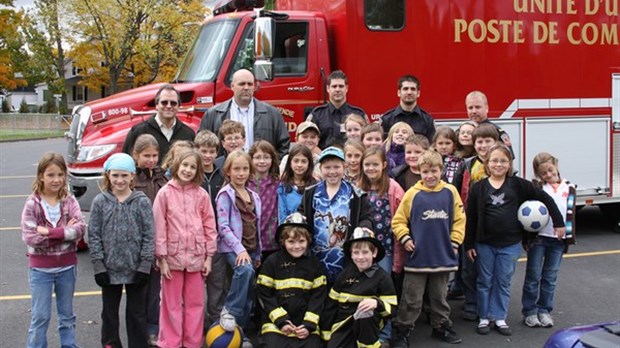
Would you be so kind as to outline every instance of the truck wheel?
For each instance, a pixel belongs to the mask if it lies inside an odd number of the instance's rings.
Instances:
[[[615,203],[613,204],[608,204],[600,205],[601,211],[610,223],[613,231],[616,233],[620,233],[620,203]]]

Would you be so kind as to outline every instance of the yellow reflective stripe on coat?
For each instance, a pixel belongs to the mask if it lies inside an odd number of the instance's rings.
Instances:
[[[277,307],[269,313],[269,317],[272,322],[274,322],[279,318],[288,314],[287,313],[282,307]]]
[[[329,298],[340,303],[356,303],[360,302],[365,299],[376,299],[376,296],[363,296],[347,293],[342,292],[340,293],[336,291],[332,288],[329,294]],[[394,299],[394,304],[396,301],[396,296],[385,296],[386,298],[393,297]]]
[[[271,323],[264,323],[261,328],[261,334],[272,333],[276,333],[285,336],[293,338],[294,338],[298,337],[293,333],[287,335],[282,332],[275,324]],[[319,333],[318,329],[315,329],[315,331],[309,333],[312,334],[319,335]]]
[[[332,333],[338,330],[350,320],[353,318],[353,315],[349,315],[349,316],[342,320],[343,321],[336,322],[332,325],[331,330],[322,330],[321,332],[321,336],[324,341],[329,341],[331,338]]]
[[[360,348],[380,348],[381,345],[380,341],[378,341],[372,344],[364,344],[358,341],[356,341],[357,347]]]
[[[272,288],[274,287],[274,279],[263,274],[259,274],[257,279],[257,283],[258,285],[262,285],[267,287]]]
[[[304,319],[302,320],[307,321],[313,323],[316,325],[317,325],[319,320],[319,316],[313,312],[307,311],[304,316]]]
[[[386,316],[391,315],[392,307],[397,305],[397,297],[394,295],[391,295],[387,296],[380,296],[379,298],[383,303],[384,307],[384,311],[380,313],[382,314],[381,315],[385,317]]]
[[[326,277],[322,276],[318,277],[312,281],[307,280],[299,278],[278,279],[276,280],[267,276],[260,274],[257,280],[257,284],[276,289],[276,290],[293,289],[299,289],[308,290],[317,288],[321,286],[326,285]]]

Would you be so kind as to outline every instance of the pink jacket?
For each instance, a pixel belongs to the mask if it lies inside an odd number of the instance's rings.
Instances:
[[[61,216],[55,229],[47,219],[42,205],[40,196],[34,192],[27,199],[22,214],[22,239],[28,247],[28,254],[30,267],[47,268],[63,267],[77,264],[77,259],[76,255],[77,247],[77,241],[83,237],[86,225],[83,219],[78,202],[74,197],[70,195],[63,199],[60,203]],[[37,226],[43,226],[49,228],[49,235],[44,236],[36,233]],[[77,222],[71,226],[66,225],[74,217]]]
[[[391,217],[393,218],[401,202],[404,195],[404,191],[400,185],[394,180],[390,177],[390,183],[388,191],[388,197],[390,208]],[[395,236],[393,239],[394,243],[393,254],[393,264],[392,271],[396,273],[401,273],[404,267],[404,260],[406,253],[402,245]]]
[[[171,270],[186,270],[190,272],[197,272],[201,271],[207,256],[213,256],[216,251],[216,240],[217,236],[215,216],[209,195],[202,187],[193,184],[181,185],[175,180],[171,180],[159,190],[154,202],[153,209],[155,224],[155,256],[160,259],[165,258]]]

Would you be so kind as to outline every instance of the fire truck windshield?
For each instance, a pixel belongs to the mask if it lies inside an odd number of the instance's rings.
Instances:
[[[192,45],[175,79],[178,82],[207,82],[215,79],[229,47],[239,22],[237,19],[227,20],[211,21],[202,26],[201,30],[197,38]]]

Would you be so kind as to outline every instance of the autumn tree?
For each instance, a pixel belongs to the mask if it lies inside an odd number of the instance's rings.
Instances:
[[[61,28],[60,18],[66,14],[64,10],[65,0],[36,0],[34,10],[26,15],[22,27],[22,32],[31,54],[29,61],[28,69],[24,72],[30,82],[45,82],[51,94],[61,94],[60,107],[61,112],[66,113],[67,109],[67,93],[65,83],[65,51],[62,43],[66,39],[62,33],[66,31]]]
[[[119,0],[115,1],[97,0],[67,0],[72,2],[74,15],[72,26],[80,36],[81,40],[75,43],[71,56],[75,59],[75,65],[82,68],[83,83],[91,88],[103,85],[109,86],[111,94],[117,92],[122,84],[134,87],[157,81],[169,81],[195,34],[195,29],[184,24],[201,21],[205,11],[200,0]]]
[[[16,73],[21,71],[21,64],[27,60],[25,51],[23,49],[23,44],[18,33],[22,18],[22,12],[16,11],[13,7],[13,0],[0,0],[0,6],[4,6],[0,10],[0,89],[7,89],[12,90],[19,86],[23,86],[27,85],[26,79],[16,77]]]

